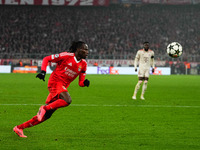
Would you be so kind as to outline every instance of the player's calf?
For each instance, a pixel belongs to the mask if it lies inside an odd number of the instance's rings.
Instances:
[[[42,121],[43,118],[46,112],[45,108],[44,107],[46,106],[42,105],[44,106],[41,106],[38,113],[37,112],[37,117],[38,121]]]
[[[139,80],[135,87],[134,93],[132,97],[132,99],[136,99],[136,97],[138,90],[139,90],[142,83],[142,80]]]
[[[147,85],[148,81],[146,79],[143,84],[142,91],[140,99],[143,100],[145,100],[144,95],[145,92],[147,88]]]

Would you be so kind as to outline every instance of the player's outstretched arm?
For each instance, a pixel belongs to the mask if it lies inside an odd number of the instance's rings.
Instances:
[[[59,54],[55,54],[48,56],[44,57],[42,63],[41,69],[42,71],[38,74],[37,74],[36,78],[43,79],[41,80],[45,81],[46,69],[48,65],[49,62],[59,62],[59,61],[64,59],[66,57],[74,55],[75,54],[64,52]]]
[[[45,79],[46,71],[43,71],[43,70],[38,74],[37,73],[36,78],[40,78],[38,79],[45,81]]]
[[[43,60],[41,68],[41,72],[35,76],[37,77],[35,78],[40,78],[38,79],[45,81],[46,69],[47,66],[49,61],[51,61],[51,56],[47,56],[43,58]]]

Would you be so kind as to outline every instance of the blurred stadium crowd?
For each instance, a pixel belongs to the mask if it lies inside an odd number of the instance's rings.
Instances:
[[[186,60],[189,58],[193,61],[199,61],[200,49],[200,29],[199,31],[200,23],[200,5],[184,5],[180,6],[162,5],[134,5],[127,7],[120,5],[114,5],[107,7],[80,7],[50,6],[0,6],[0,58],[36,58],[40,59],[47,55],[62,52],[67,50],[73,40],[82,40],[89,44],[90,52],[89,59],[134,59],[137,50],[141,48],[144,41],[149,41],[152,49],[156,52],[156,59],[164,60],[169,59],[166,53],[166,46],[171,42],[176,41],[182,44],[184,52],[182,58]]]

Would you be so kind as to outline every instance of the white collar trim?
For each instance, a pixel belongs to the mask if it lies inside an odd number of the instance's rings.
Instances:
[[[81,60],[78,61],[74,55],[74,61],[75,59],[76,63],[79,63]]]

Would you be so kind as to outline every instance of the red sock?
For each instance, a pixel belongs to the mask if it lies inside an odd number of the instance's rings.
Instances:
[[[62,99],[59,99],[45,106],[44,107],[45,110],[47,111],[52,109],[56,109],[61,107],[65,107],[69,105],[66,101]]]
[[[61,99],[59,99],[49,104],[44,107],[46,111],[53,109],[56,109],[62,107],[68,106],[69,104],[65,101]],[[22,124],[17,126],[19,129],[23,129],[31,127],[43,122],[44,121],[46,120],[44,116],[44,120],[43,118],[42,121],[38,121],[37,118],[37,116],[34,116],[33,118],[27,121]]]
[[[33,118],[27,121],[22,124],[17,126],[19,129],[23,129],[31,127],[36,125],[44,121],[45,120],[39,121],[37,120],[37,116],[34,116]]]

